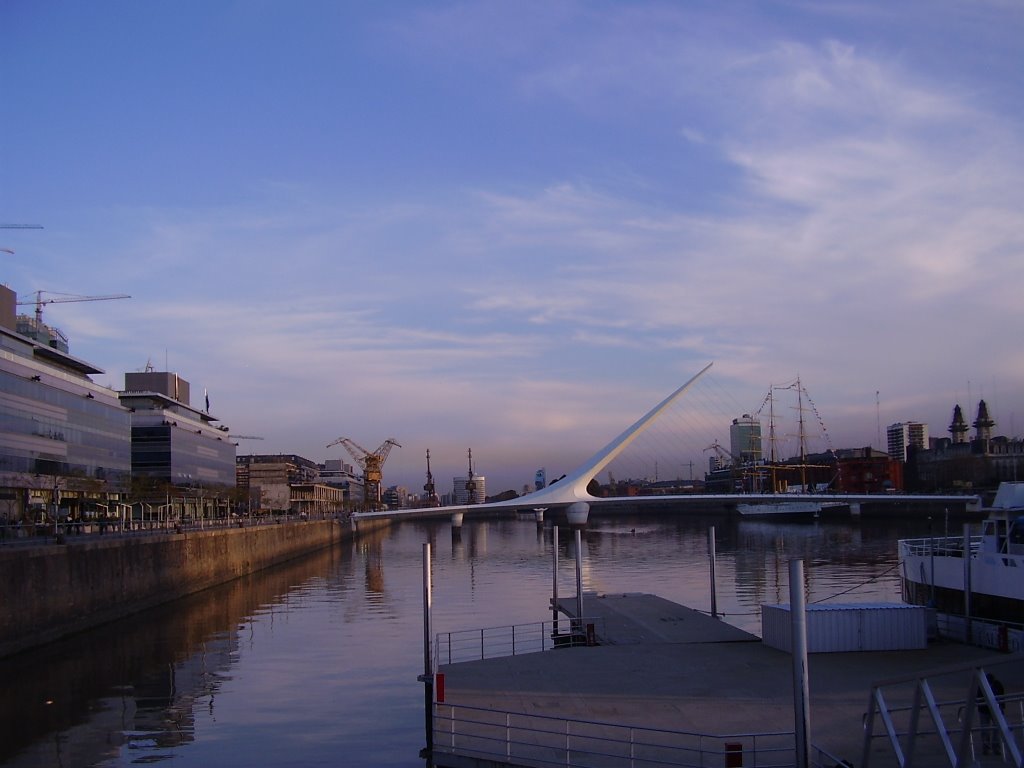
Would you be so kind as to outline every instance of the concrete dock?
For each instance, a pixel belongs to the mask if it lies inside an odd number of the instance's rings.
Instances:
[[[625,595],[585,596],[584,614],[597,619],[600,645],[469,662],[443,666],[446,705],[690,732],[720,735],[794,731],[792,656],[763,644],[759,638],[706,615],[653,595]],[[861,766],[864,715],[868,708],[872,682],[926,675],[938,701],[964,701],[971,674],[964,665],[983,665],[996,671],[1009,693],[1024,690],[1024,665],[1016,658],[954,643],[935,643],[922,650],[811,654],[809,658],[811,742],[837,758]],[[914,682],[885,690],[889,705],[912,702]],[[882,740],[872,752],[872,765],[896,765]],[[491,765],[517,762],[465,762],[436,754],[436,765]],[[576,600],[565,599],[563,608],[573,612]]]

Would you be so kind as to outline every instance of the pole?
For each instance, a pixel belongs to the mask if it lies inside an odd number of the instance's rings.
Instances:
[[[577,617],[578,625],[582,628],[583,610],[582,581],[582,557],[581,530],[578,526],[575,531],[576,567],[577,608]]]
[[[971,593],[972,589],[971,578],[971,546],[970,523],[963,523],[963,552],[964,574],[964,605],[965,627],[965,642],[970,643],[972,639],[972,633],[971,616],[972,606]]]
[[[708,545],[710,569],[710,584],[711,606],[711,613],[713,618],[718,618],[717,607],[716,580],[716,549],[715,526],[710,526],[708,530]]]
[[[806,610],[804,594],[804,576],[803,561],[795,559],[789,562],[790,599],[792,630],[792,649],[796,760],[796,768],[810,768],[810,717],[806,622]]]
[[[433,733],[433,667],[431,651],[432,591],[430,565],[431,545],[426,541],[423,545],[423,635],[424,673],[422,679],[424,683],[425,723],[426,751],[428,764],[432,764]]]
[[[558,634],[559,611],[558,602],[559,598],[558,589],[559,530],[557,525],[553,525],[552,529],[553,533],[552,560],[552,610],[553,636]]]

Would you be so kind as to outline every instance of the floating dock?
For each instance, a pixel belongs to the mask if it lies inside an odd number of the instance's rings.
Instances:
[[[690,762],[666,755],[669,764],[734,766],[753,765],[754,734],[789,734],[789,758],[766,761],[776,765],[791,764],[795,711],[793,701],[793,661],[790,653],[767,646],[756,636],[704,614],[653,595],[584,595],[583,614],[595,624],[598,644],[440,666],[444,681],[434,712],[434,766],[631,765],[634,746],[626,756],[624,742],[641,739],[629,727],[645,729],[647,740],[661,730],[686,734],[709,753]],[[872,682],[930,676],[932,693],[940,701],[964,700],[972,666],[996,669],[1008,692],[1024,690],[1024,666],[1017,657],[993,655],[991,651],[952,643],[938,643],[921,650],[821,653],[809,655],[810,741],[827,756],[829,767],[842,760],[862,766],[865,715],[871,705]],[[492,714],[500,732],[502,712],[507,734],[516,727],[512,716],[538,718],[520,730],[545,734],[564,719],[565,749],[551,747],[517,758],[510,744],[500,747],[501,735],[467,739],[475,726],[481,735]],[[570,731],[585,727],[609,752],[600,758],[574,760],[571,754]],[[911,703],[914,684],[904,691],[888,690],[889,704]],[[879,740],[877,765],[896,765],[883,740]],[[559,608],[569,616],[576,611],[575,596],[560,601]],[[694,756],[701,747],[685,748]]]

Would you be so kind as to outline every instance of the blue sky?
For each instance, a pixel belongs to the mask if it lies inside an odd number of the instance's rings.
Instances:
[[[129,293],[132,300],[49,305],[43,317],[69,334],[73,352],[108,371],[95,379],[120,389],[124,372],[165,364],[210,394],[212,411],[237,433],[264,436],[239,451],[294,452],[319,460],[346,456],[324,446],[344,435],[371,449],[395,436],[384,482],[421,486],[425,449],[444,490],[472,450],[490,491],[521,487],[541,465],[553,476],[569,471],[710,360],[715,380],[739,412],[756,410],[768,385],[802,376],[838,447],[877,444],[877,424],[918,419],[945,436],[954,402],[969,412],[985,396],[1003,435],[1024,433],[1024,300],[1024,224],[1019,213],[1024,186],[1024,5],[1017,2],[388,2],[61,2],[0,1],[0,221],[41,224],[44,230],[0,230],[4,281],[25,298],[34,290],[90,295]]]

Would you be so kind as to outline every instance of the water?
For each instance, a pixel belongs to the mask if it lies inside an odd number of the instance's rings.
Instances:
[[[424,743],[422,668],[422,542],[433,543],[434,630],[440,632],[545,620],[551,588],[551,532],[526,519],[467,522],[459,539],[445,523],[410,523],[306,558],[0,663],[0,766],[90,766],[108,768],[155,763],[170,766],[423,766],[417,754]],[[927,521],[847,521],[789,524],[710,517],[647,515],[593,518],[584,536],[584,591],[650,592],[701,610],[710,611],[707,528],[716,525],[718,608],[729,622],[760,635],[759,604],[788,602],[788,561],[804,558],[809,604],[841,594],[835,602],[899,601],[896,539],[927,534]],[[559,594],[575,594],[574,538],[563,528],[560,545]]]

